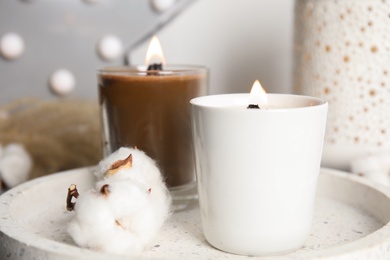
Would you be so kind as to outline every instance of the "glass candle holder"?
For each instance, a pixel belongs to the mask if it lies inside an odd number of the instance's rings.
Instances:
[[[99,93],[103,129],[102,134],[104,156],[108,155],[123,146],[136,147],[155,160],[163,175],[167,184],[171,191],[190,189],[195,183],[193,146],[191,136],[191,111],[189,101],[193,98],[207,94],[208,84],[208,71],[204,67],[190,66],[165,66],[163,70],[147,71],[145,67],[108,67],[98,71]]]

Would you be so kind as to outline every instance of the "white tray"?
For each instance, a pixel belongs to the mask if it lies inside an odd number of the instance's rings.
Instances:
[[[333,259],[390,259],[390,191],[349,174],[328,169],[321,169],[314,221],[311,234],[304,247],[296,252],[274,258],[281,259],[312,259],[316,258]],[[7,192],[0,196],[0,259],[48,259],[52,260],[63,259],[131,259],[124,257],[109,255],[77,247],[66,232],[67,223],[73,214],[65,211],[65,200],[68,186],[72,183],[77,183],[80,193],[93,185],[94,179],[89,168],[83,168],[56,174],[37,179],[23,184]],[[243,259],[247,257],[228,254],[215,249],[206,242],[202,232],[198,205],[195,201],[187,210],[175,213],[166,224],[152,247],[143,254],[141,259]]]

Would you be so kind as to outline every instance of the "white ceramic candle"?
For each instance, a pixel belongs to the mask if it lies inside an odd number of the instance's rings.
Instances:
[[[193,116],[193,137],[195,148],[196,169],[202,221],[205,237],[215,247],[228,252],[245,255],[269,255],[286,253],[301,248],[309,234],[313,210],[315,193],[321,158],[328,104],[320,99],[303,96],[276,94],[267,94],[268,105],[260,105],[261,109],[247,109],[250,94],[227,94],[201,97],[191,100]]]

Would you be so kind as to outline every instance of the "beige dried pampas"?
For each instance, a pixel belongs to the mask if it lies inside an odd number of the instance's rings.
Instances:
[[[32,157],[33,165],[29,178],[33,178],[64,170],[98,164],[102,154],[99,111],[98,102],[95,100],[72,100],[68,99],[58,100],[45,100],[26,98],[1,106],[0,107],[0,143],[4,146],[11,143],[18,143],[23,145]]]

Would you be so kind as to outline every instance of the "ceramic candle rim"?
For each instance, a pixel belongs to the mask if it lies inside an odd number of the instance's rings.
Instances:
[[[295,110],[305,110],[309,109],[327,107],[328,103],[327,101],[316,97],[300,95],[290,94],[267,93],[268,105],[271,108],[267,108],[253,109],[245,109],[249,104],[249,93],[233,93],[229,94],[210,95],[194,98],[189,102],[194,106],[214,110],[222,110],[247,111],[251,113],[262,113],[279,112]]]
[[[168,65],[163,65],[163,70],[157,71],[153,74],[154,76],[187,75],[205,74],[208,73],[208,69],[204,66],[198,65],[182,65],[170,64]],[[111,75],[132,76],[144,76],[149,75],[147,71],[147,65],[139,65],[137,66],[110,66],[99,69],[97,71],[99,75]]]

